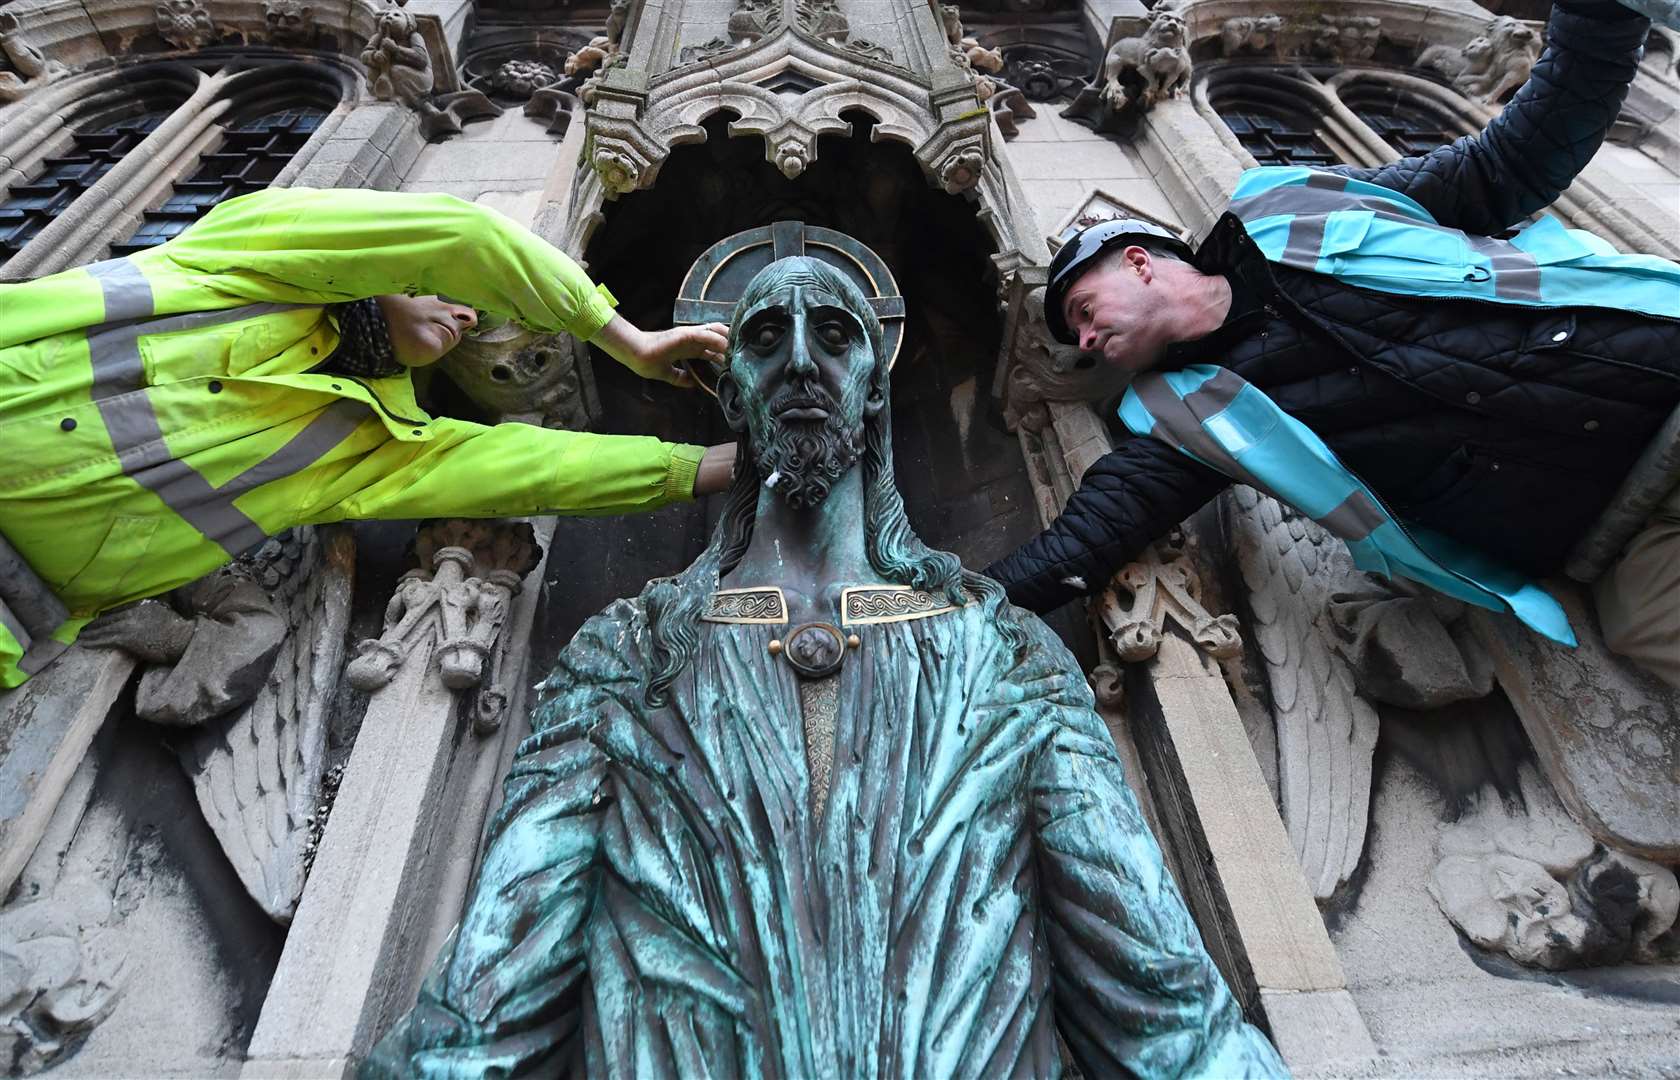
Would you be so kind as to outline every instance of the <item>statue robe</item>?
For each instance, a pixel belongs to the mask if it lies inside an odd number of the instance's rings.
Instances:
[[[412,1010],[380,1044],[363,1075],[450,1077],[584,1074],[603,1079],[1058,1077],[1064,1065],[1056,1033],[1086,1077],[1285,1074],[1269,1042],[1246,1023],[1209,958],[1138,808],[1076,662],[1035,616],[1017,613],[1030,644],[1017,659],[978,604],[921,617],[845,626],[862,639],[840,669],[831,788],[820,813],[812,802],[797,674],[766,647],[787,625],[699,623],[699,649],[662,708],[645,705],[651,645],[641,601],[624,600],[588,621],[561,656],[534,717],[535,733],[520,747],[467,912]]]

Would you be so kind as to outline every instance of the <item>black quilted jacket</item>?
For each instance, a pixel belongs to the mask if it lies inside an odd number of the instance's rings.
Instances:
[[[1312,429],[1401,516],[1457,537],[1536,575],[1557,571],[1573,544],[1603,509],[1636,457],[1680,400],[1680,323],[1595,308],[1533,309],[1466,300],[1421,299],[1358,289],[1327,276],[1270,265],[1234,216],[1225,215],[1199,249],[1193,263],[1205,273],[1225,273],[1253,306],[1204,339],[1171,347],[1162,368],[1200,362],[1231,368]],[[1574,0],[1553,10],[1547,48],[1523,88],[1486,130],[1426,154],[1373,169],[1345,167],[1334,171],[1399,190],[1426,206],[1439,222],[1483,235],[1502,231],[1550,203],[1592,157],[1625,97],[1649,23],[1614,4]],[[1152,438],[1130,439],[1091,466],[1061,515],[1045,533],[987,569],[1023,607],[1042,612],[1103,586],[1115,570],[1225,487],[1229,480]]]

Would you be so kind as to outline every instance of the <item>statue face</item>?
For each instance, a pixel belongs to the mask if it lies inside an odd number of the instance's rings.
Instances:
[[[813,507],[825,498],[835,482],[856,464],[863,447],[865,422],[884,404],[870,386],[877,362],[871,328],[866,324],[867,303],[857,289],[836,272],[809,258],[784,259],[765,269],[749,284],[736,314],[730,367],[719,388],[719,398],[732,428],[747,431],[759,473],[773,490],[795,508]]]

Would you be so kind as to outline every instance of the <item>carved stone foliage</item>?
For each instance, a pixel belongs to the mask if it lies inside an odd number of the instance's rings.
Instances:
[[[707,67],[678,70],[645,94],[603,90],[588,112],[589,139],[585,153],[604,189],[616,195],[651,185],[671,146],[704,139],[703,120],[723,107],[740,117],[730,123],[731,135],[760,135],[765,139],[766,157],[788,176],[797,176],[816,159],[819,137],[848,133],[852,125],[839,114],[861,108],[877,118],[873,136],[910,144],[931,182],[953,193],[972,191],[981,181],[992,158],[987,117],[975,110],[971,91],[943,90],[929,109],[927,85],[908,72],[868,62],[830,44],[785,32],[774,39],[783,51],[766,48],[722,54]],[[798,94],[778,92],[776,80],[792,69],[806,86]],[[813,26],[822,26],[820,12],[812,11]]]
[[[183,50],[197,50],[213,42],[219,35],[204,0],[159,0],[155,8],[156,28],[159,36],[175,48]]]
[[[90,877],[76,876],[59,881],[57,889],[0,910],[0,1057],[8,1066],[8,1076],[30,1076],[52,1067],[75,1051],[91,1031],[111,1013],[119,998],[124,961],[123,953],[109,944],[106,931],[113,920],[113,899],[108,884]]]
[[[1242,648],[1235,617],[1226,613],[1215,617],[1202,606],[1198,578],[1179,551],[1153,544],[1135,561],[1122,568],[1102,594],[1099,606],[1102,621],[1120,658],[1131,663],[1148,659],[1157,653],[1168,617],[1188,631],[1193,639],[1206,653],[1219,659],[1237,654]]]
[[[152,723],[185,730],[176,745],[208,824],[247,891],[276,922],[289,923],[303,890],[326,758],[329,716],[344,663],[354,571],[354,539],[348,528],[293,530],[215,573],[175,591],[165,600],[148,600],[103,617],[84,632],[85,644],[123,648],[146,663],[135,697],[135,714]]]
[[[387,606],[382,637],[362,641],[346,673],[352,686],[373,693],[387,685],[412,652],[425,646],[434,657],[443,683],[454,690],[476,689],[470,704],[476,729],[485,733],[500,728],[509,694],[504,675],[505,647],[500,635],[512,599],[520,590],[524,577],[539,564],[542,552],[528,523],[447,519],[423,523],[415,539],[415,557],[421,566],[405,573]]]
[[[1554,970],[1625,963],[1660,963],[1680,959],[1680,934],[1675,928],[1680,908],[1680,886],[1671,868],[1597,844],[1565,811],[1533,766],[1524,765],[1519,774],[1520,800],[1506,800],[1489,786],[1476,797],[1471,811],[1441,829],[1437,845],[1438,859],[1429,884],[1430,892],[1453,924],[1479,947],[1504,953],[1521,964]]]
[[[289,47],[308,47],[313,45],[319,31],[316,21],[314,5],[306,0],[264,0],[264,17],[268,39],[271,44]]]
[[[10,71],[0,67],[0,103],[16,100],[33,90],[62,76],[67,71],[63,65],[47,59],[40,50],[26,40],[18,16],[10,12],[0,11],[0,51],[9,65]]]
[[[1538,31],[1522,21],[1508,16],[1498,16],[1488,24],[1484,32],[1459,48],[1441,44],[1431,45],[1419,57],[1417,65],[1440,72],[1461,94],[1484,103],[1494,103],[1523,83],[1540,54],[1542,43]]]

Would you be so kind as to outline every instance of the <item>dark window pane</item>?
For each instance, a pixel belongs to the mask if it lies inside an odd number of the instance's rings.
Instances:
[[[192,176],[175,183],[170,197],[158,208],[146,211],[140,226],[128,240],[112,246],[112,255],[121,255],[160,244],[179,234],[220,202],[267,187],[315,131],[326,114],[319,109],[299,108],[267,114],[240,124],[228,130],[218,151],[203,156]]]
[[[1329,148],[1322,143],[1309,125],[1302,121],[1271,114],[1244,103],[1227,110],[1220,110],[1221,118],[1260,165],[1321,165],[1336,164],[1337,160]]]
[[[1444,125],[1419,111],[1397,107],[1357,109],[1355,114],[1403,156],[1424,154],[1452,140],[1454,136],[1447,131]]]

